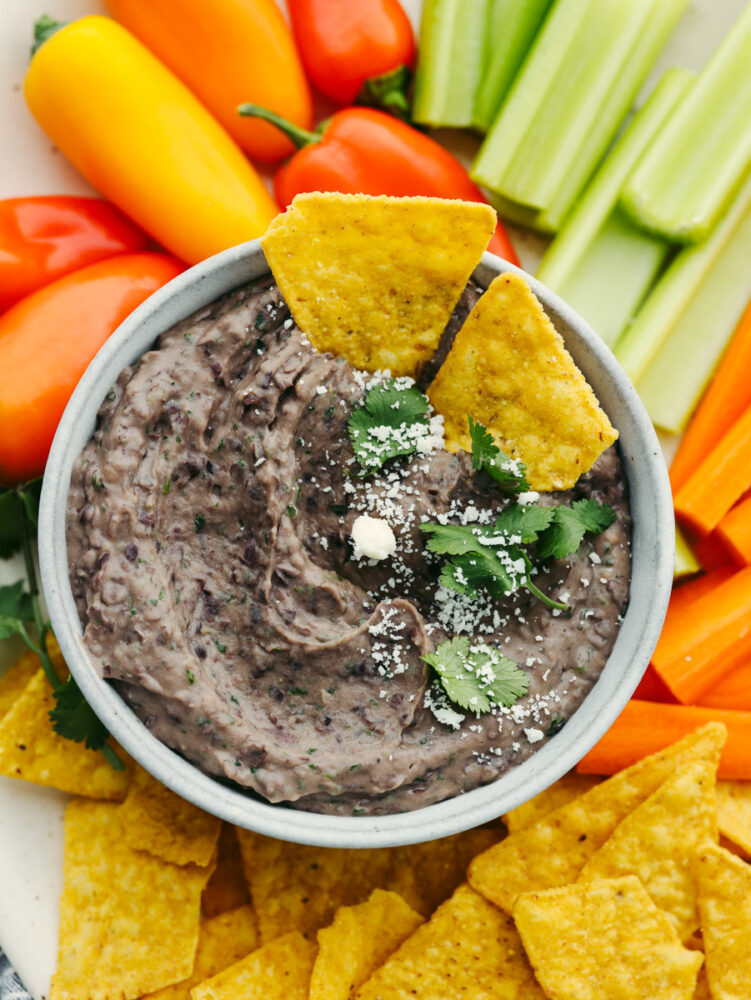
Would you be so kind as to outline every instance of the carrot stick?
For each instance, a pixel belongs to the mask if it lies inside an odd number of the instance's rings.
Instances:
[[[729,552],[734,561],[740,565],[751,565],[751,495],[733,508],[723,517],[718,526],[715,533]]]
[[[736,328],[729,346],[722,359],[712,380],[683,436],[670,468],[670,478],[674,493],[679,489],[713,448],[717,441],[751,404],[751,379],[748,374],[751,369],[751,301]]]
[[[728,568],[731,573],[734,569],[735,564],[724,542],[718,535],[717,529],[705,537],[691,543],[694,554],[705,571],[713,571],[721,567]]]
[[[727,725],[728,737],[720,759],[718,774],[720,778],[751,780],[751,712],[731,711],[692,706],[660,704],[632,699],[611,728],[577,765],[577,772],[610,775],[667,746],[707,722],[718,721]]]
[[[652,658],[654,667],[678,700],[684,704],[692,704],[707,690],[733,669],[743,664],[751,654],[751,566],[733,574],[709,592],[680,608],[666,622]]]
[[[698,699],[699,704],[707,707],[751,712],[751,656],[745,663],[737,667],[715,684]]]
[[[633,698],[646,701],[653,702],[676,703],[676,700],[664,682],[651,664],[649,664],[642,678],[633,694]]]
[[[674,498],[676,516],[702,535],[708,534],[719,522],[751,484],[751,406],[743,413],[719,440],[712,450],[677,491]]]
[[[670,623],[671,619],[700,598],[713,591],[732,576],[735,572],[735,568],[731,566],[723,566],[712,571],[696,577],[689,581],[674,587],[671,594],[666,619],[666,626]]]

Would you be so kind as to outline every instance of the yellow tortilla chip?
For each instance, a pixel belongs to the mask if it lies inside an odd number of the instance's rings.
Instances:
[[[738,847],[742,849],[746,855],[751,855],[751,781],[736,781],[722,780],[717,782],[716,790],[717,800],[718,822],[720,833]]]
[[[695,991],[692,1000],[713,1000],[709,988],[706,971],[706,966],[702,966],[699,971]]]
[[[41,667],[39,658],[30,650],[23,653],[19,658],[0,679],[0,721],[7,712],[21,695],[28,683]]]
[[[702,960],[702,954],[682,947],[670,919],[656,907],[636,877],[628,876],[618,879],[573,885],[541,892],[523,893],[514,905],[514,919],[537,978],[548,996],[564,1000],[691,1000]]]
[[[178,796],[141,767],[136,764],[122,809],[121,816],[127,840],[132,848],[142,850],[178,865],[192,863],[202,866],[208,865],[213,859],[220,833],[221,821]]]
[[[246,905],[204,921],[200,925],[193,972],[187,979],[147,995],[148,1000],[190,1000],[190,989],[222,971],[256,949],[258,945],[255,917],[252,906]]]
[[[394,849],[394,861],[391,871],[390,885],[395,891],[400,892],[398,874],[404,869],[405,879],[411,874],[414,878],[416,891],[420,900],[420,905],[412,904],[424,915],[430,915],[439,905],[450,897],[454,891],[465,879],[467,866],[473,858],[503,838],[503,831],[499,828],[481,827],[449,837]],[[407,893],[406,898],[415,900],[414,894]]]
[[[539,794],[503,816],[504,822],[511,833],[533,824],[556,809],[580,796],[602,780],[597,776],[580,774],[571,770]]]
[[[57,705],[44,671],[40,668],[27,684],[23,692],[0,720],[0,774],[59,789],[68,793],[102,799],[119,800],[125,796],[128,782],[127,770],[115,771],[107,762],[100,752],[87,749],[84,744],[66,739],[54,732],[48,713]],[[124,760],[123,752],[118,750],[118,755]]]
[[[495,229],[497,215],[485,204],[420,197],[410,198],[322,193],[297,194],[289,209],[272,222],[261,243],[272,272],[298,325],[317,349],[344,356],[354,367],[367,370],[390,369],[393,375],[415,376],[420,366],[433,354],[454,308]]]
[[[446,1000],[456,997],[480,1000],[546,1000],[537,983],[512,920],[487,902],[464,883],[385,963],[356,993],[357,1000]]]
[[[313,969],[310,985],[310,1000],[347,1000],[386,960],[423,922],[423,918],[408,906],[398,894],[376,889],[366,902],[352,907],[343,907],[338,910],[331,925],[318,931],[318,954]]]
[[[261,943],[266,943],[292,930],[297,930],[311,940],[320,928],[330,923],[340,906],[350,906],[365,901],[376,887],[399,892],[415,910],[419,908],[421,900],[409,896],[409,889],[414,891],[415,879],[405,880],[402,865],[395,872],[394,853],[387,849],[327,849],[279,841],[245,830],[237,830],[244,868],[257,918]]]
[[[503,841],[477,857],[470,865],[468,875],[470,884],[492,902],[510,912],[516,895],[523,892],[557,887],[575,881],[587,861],[609,838],[619,823],[671,776],[676,769],[697,760],[704,759],[716,766],[726,734],[726,728],[720,723],[709,723],[656,754],[645,758],[592,788],[584,794],[547,815],[533,825],[511,834]]]
[[[203,982],[191,990],[192,1000],[307,1000],[311,973],[316,953],[315,946],[303,938],[299,932],[292,932],[277,939],[257,950],[214,977]]]
[[[199,931],[200,895],[210,872],[206,867],[172,865],[146,853],[135,851],[127,844],[118,805],[74,799],[65,814],[64,883],[60,906],[60,934],[57,969],[52,981],[50,1000],[129,1000],[187,978],[192,972]]]
[[[680,938],[685,941],[699,926],[695,882],[691,864],[704,844],[717,840],[717,823],[715,797],[715,764],[705,761],[698,761],[680,769],[618,825],[611,837],[586,863],[579,878],[583,882],[632,874],[637,876],[651,898],[673,921]]]
[[[235,828],[227,823],[223,822],[218,843],[218,858],[216,867],[204,891],[202,899],[202,911],[208,918],[242,906],[250,901],[250,897],[243,870],[239,845]]]
[[[747,1000],[751,993],[751,866],[734,855],[713,845],[707,845],[695,864],[699,895],[699,908],[706,955],[707,976],[713,1000]]]
[[[468,414],[487,427],[500,447],[513,458],[525,463],[531,488],[539,491],[572,488],[582,473],[588,471],[602,451],[614,442],[618,436],[589,386],[566,349],[562,339],[524,279],[511,273],[497,276],[484,293],[458,333],[451,350],[427,392],[434,407],[444,417],[447,449],[472,451],[468,422]]]

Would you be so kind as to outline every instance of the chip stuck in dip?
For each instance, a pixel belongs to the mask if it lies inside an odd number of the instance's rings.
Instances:
[[[556,735],[595,683],[612,649],[629,596],[630,524],[627,487],[615,445],[616,434],[523,277],[503,273],[484,291],[470,280],[495,221],[487,206],[433,200],[304,194],[274,222],[262,244],[273,274],[237,289],[161,335],[155,348],[123,372],[101,406],[97,430],[74,466],[66,516],[71,580],[90,659],[156,736],[202,769],[276,802],[335,815],[384,814],[419,808],[492,781]]]

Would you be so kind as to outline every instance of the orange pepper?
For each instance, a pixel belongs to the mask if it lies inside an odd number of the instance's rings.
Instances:
[[[192,90],[250,157],[263,162],[275,162],[292,153],[292,144],[279,132],[265,123],[241,118],[236,114],[236,106],[245,100],[261,104],[304,128],[309,128],[313,122],[312,100],[291,32],[275,0],[106,0],[116,19],[135,35],[178,77]]]
[[[227,248],[262,235],[278,210],[263,182],[234,141],[191,92],[130,33],[110,18],[89,16],[66,25],[47,38],[33,56],[24,84],[27,103],[42,128],[78,169],[98,189],[176,256],[192,264]]]
[[[119,255],[74,271],[26,297],[0,316],[0,484],[10,486],[42,475],[53,437],[63,411],[76,385],[96,353],[115,329],[147,297],[182,271],[182,264],[165,254],[143,252]]]

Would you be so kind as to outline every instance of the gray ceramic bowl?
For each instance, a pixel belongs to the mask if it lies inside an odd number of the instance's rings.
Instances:
[[[186,799],[232,823],[281,839],[329,847],[378,847],[425,841],[475,827],[528,800],[574,766],[613,723],[641,678],[657,640],[665,614],[672,578],[674,542],[672,505],[667,474],[658,441],[640,400],[610,351],[574,311],[543,286],[525,274],[620,434],[620,446],[630,490],[633,521],[631,600],[611,656],[591,693],[559,734],[524,763],[492,783],[446,801],[413,812],[381,817],[330,817],[265,803],[208,777],[156,739],[123,702],[113,687],[97,676],[83,646],[82,631],[69,584],[64,514],[72,465],[94,430],[97,410],[122,369],[150,348],[158,334],[236,286],[269,272],[258,240],[230,249],[190,269],[150,297],[114,333],[87,369],[62,417],[47,463],[40,508],[39,549],[42,582],[52,624],[66,660],[87,700],[121,745],[152,774]],[[484,287],[500,272],[516,269],[487,253],[473,276]]]

